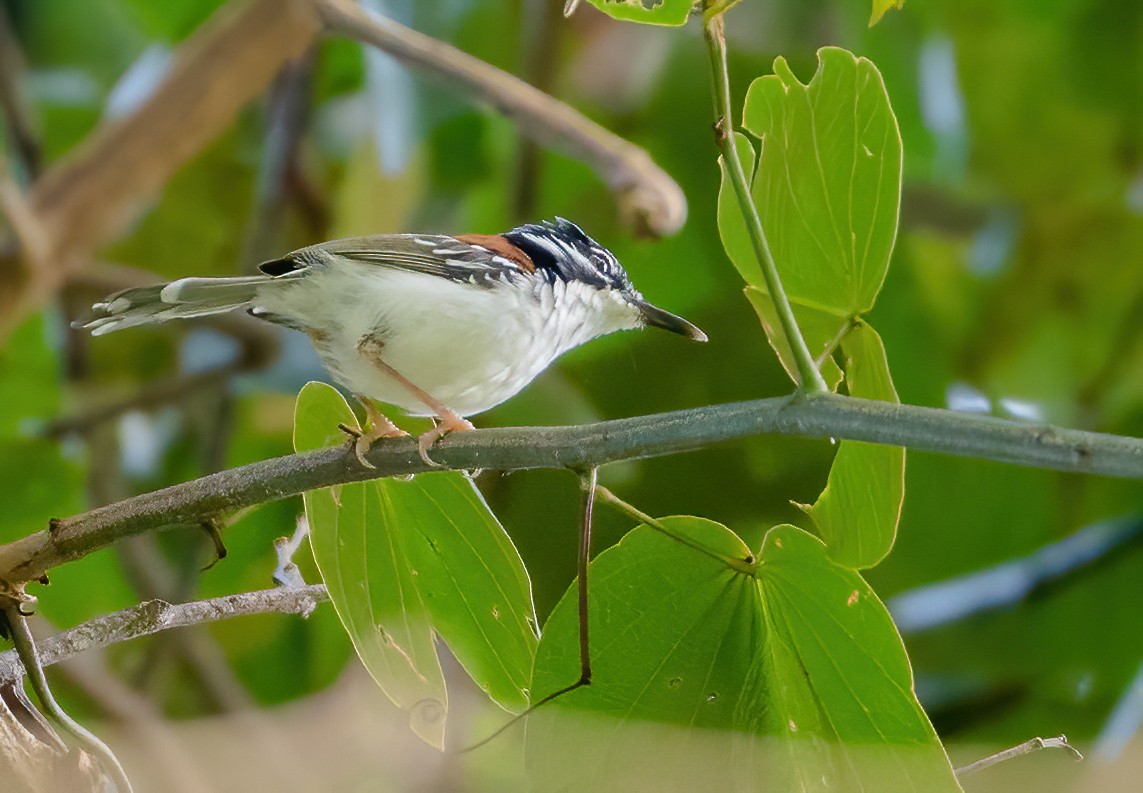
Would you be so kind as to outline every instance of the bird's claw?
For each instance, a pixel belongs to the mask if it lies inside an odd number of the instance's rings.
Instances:
[[[337,427],[351,437],[356,458],[363,467],[371,469],[377,468],[366,459],[366,455],[371,448],[374,442],[380,439],[405,436],[409,434],[391,424],[387,426],[376,424],[372,425],[367,431],[341,423]]]
[[[474,424],[457,415],[445,415],[441,422],[418,437],[418,452],[423,462],[430,467],[442,469],[443,465],[432,460],[428,453],[430,449],[436,441],[454,431],[464,431],[474,429]]]

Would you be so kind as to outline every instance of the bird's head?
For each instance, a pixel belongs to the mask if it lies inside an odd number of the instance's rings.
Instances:
[[[625,270],[613,254],[589,236],[576,224],[558,217],[553,221],[519,226],[501,236],[527,255],[535,267],[536,275],[554,284],[558,280],[566,284],[579,283],[607,292],[631,310],[636,325],[658,327],[697,341],[707,341],[707,334],[689,321],[647,302],[632,284]]]

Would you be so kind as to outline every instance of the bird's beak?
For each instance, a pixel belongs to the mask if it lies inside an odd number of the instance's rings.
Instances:
[[[696,341],[705,342],[709,339],[706,334],[696,326],[683,318],[643,301],[639,301],[635,305],[641,315],[645,325],[661,328],[680,335],[686,336]]]

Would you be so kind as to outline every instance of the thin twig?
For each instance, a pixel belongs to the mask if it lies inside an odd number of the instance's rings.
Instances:
[[[857,440],[1063,471],[1143,479],[1143,440],[945,410],[825,394],[804,394],[699,408],[577,426],[487,429],[453,434],[434,447],[434,460],[450,470],[519,470],[538,468],[580,468],[618,461],[670,455],[705,448],[719,442],[769,434]],[[349,445],[285,456],[234,468],[52,522],[50,528],[0,546],[0,581],[18,582],[40,578],[50,568],[81,557],[125,537],[165,527],[200,524],[203,520],[320,487],[431,470],[418,454],[415,440],[398,438],[376,443],[366,456],[372,467],[363,467]]]
[[[521,8],[522,18],[518,40],[523,59],[523,74],[528,83],[543,92],[551,94],[556,75],[561,41],[561,33],[564,28],[563,19],[548,2],[526,4]],[[539,194],[542,169],[541,147],[534,139],[519,138],[514,154],[510,203],[513,221],[530,222],[537,216],[536,206]]]
[[[264,141],[255,188],[254,204],[248,221],[239,262],[241,270],[253,272],[256,264],[280,252],[283,222],[289,201],[290,172],[297,165],[298,149],[309,115],[311,86],[315,52],[311,49],[306,54],[287,65],[279,75],[271,91]]]
[[[1076,761],[1083,761],[1083,755],[1068,742],[1066,736],[1061,735],[1053,738],[1044,738],[1036,737],[1017,745],[955,769],[956,776],[962,777],[982,770],[1002,762],[1047,748],[1059,748],[1068,751]]]
[[[1025,556],[951,578],[922,585],[895,595],[886,602],[897,628],[903,634],[914,634],[962,621],[983,613],[1009,608],[1051,586],[1075,579],[1081,571],[1108,561],[1121,558],[1128,544],[1143,541],[1143,517],[1133,516],[1103,521],[1086,527],[1063,539],[1043,546]]]
[[[510,119],[521,131],[540,142],[588,164],[619,195],[621,207],[632,216],[638,231],[656,236],[670,235],[680,229],[686,218],[686,198],[678,184],[650,158],[647,152],[588,119],[570,106],[537,89],[522,80],[452,46],[380,16],[370,14],[350,0],[314,0],[331,30],[374,46],[404,63],[439,77],[467,96],[485,102]]]
[[[281,613],[308,616],[318,604],[329,598],[323,585],[311,585],[298,588],[278,588],[248,592],[181,604],[173,604],[158,600],[148,601],[127,609],[94,619],[41,641],[39,656],[42,666],[49,666],[93,647],[103,647],[178,627],[201,624],[239,616],[264,613]],[[14,650],[0,653],[0,682],[16,679],[25,672]]]

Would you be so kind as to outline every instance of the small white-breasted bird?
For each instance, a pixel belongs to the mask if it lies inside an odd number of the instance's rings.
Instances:
[[[613,254],[569,221],[558,218],[553,222],[525,225],[499,235],[468,234],[459,236],[400,234],[346,238],[303,248],[259,266],[260,276],[183,279],[166,284],[124,290],[93,306],[95,317],[76,324],[98,335],[129,327],[246,309],[253,316],[307,333],[332,377],[353,393],[365,406],[372,427],[356,439],[359,460],[376,438],[405,434],[380,414],[370,399],[396,405],[412,416],[438,416],[440,423],[419,439],[421,455],[445,432],[473,427],[464,417],[484,412],[515,395],[564,352],[587,341],[618,330],[655,326],[704,342],[707,336],[692,323],[644,301]]]

